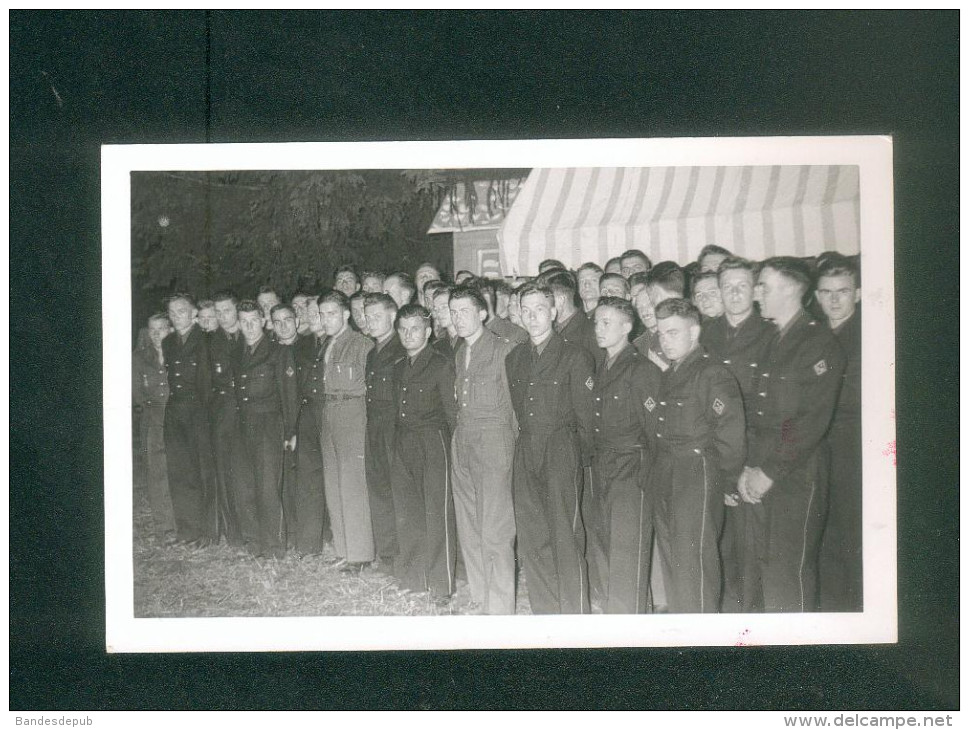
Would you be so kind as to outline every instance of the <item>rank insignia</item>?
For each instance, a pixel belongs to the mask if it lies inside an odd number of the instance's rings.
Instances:
[[[650,397],[644,402],[644,405],[650,413],[654,410],[656,406],[656,402]]]
[[[818,376],[822,376],[826,372],[828,368],[826,364],[825,360],[821,359],[813,367],[814,371]]]
[[[292,367],[293,366],[288,366],[285,372],[288,377],[292,377],[293,376],[295,371]]]
[[[585,382],[585,386],[591,391],[594,387],[594,382],[592,377],[590,375]]]
[[[722,415],[722,414],[725,409],[725,404],[718,398],[716,398],[711,406],[718,416]]]

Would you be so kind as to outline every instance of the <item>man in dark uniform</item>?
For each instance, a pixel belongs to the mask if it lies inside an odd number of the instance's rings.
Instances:
[[[175,521],[179,540],[193,546],[203,547],[218,540],[218,523],[216,509],[216,478],[214,472],[207,405],[211,392],[211,372],[207,340],[195,321],[197,310],[192,298],[185,294],[175,294],[168,301],[168,316],[175,330],[164,339],[162,346],[164,359],[168,374],[170,397],[166,406],[164,432],[167,467]]]
[[[829,325],[845,352],[847,363],[831,427],[827,439],[831,454],[830,499],[828,516],[822,540],[819,569],[821,605],[823,611],[863,611],[861,407],[861,313],[857,306],[861,296],[859,273],[854,263],[846,257],[831,254],[819,268],[816,296]]]
[[[602,359],[604,354],[596,341],[594,324],[580,311],[581,302],[578,298],[577,285],[572,274],[567,271],[558,271],[547,276],[546,284],[554,295],[556,316],[554,328],[565,342],[579,346],[591,356],[596,364]]]
[[[603,296],[595,313],[597,343],[605,350],[605,358],[595,378],[595,400],[594,453],[590,486],[594,491],[593,510],[589,516],[589,564],[596,592],[607,613],[644,613],[650,609],[650,574],[653,534],[651,518],[652,506],[647,480],[651,458],[647,448],[648,408],[658,402],[661,374],[657,367],[631,345],[629,338],[636,315],[627,299]]]
[[[429,591],[436,605],[445,607],[454,591],[457,543],[453,498],[450,475],[450,442],[456,419],[454,358],[429,347],[430,315],[424,307],[412,304],[401,307],[395,327],[407,355],[395,364],[394,381],[397,385],[395,450],[391,478],[400,551],[394,565],[395,574],[402,588],[417,591]]]
[[[583,468],[591,462],[593,417],[594,361],[592,355],[576,344],[567,343],[552,327],[556,315],[555,296],[550,288],[529,283],[521,290],[521,313],[531,341],[517,346],[505,360],[513,404],[520,428],[515,450],[513,484],[519,555],[527,578],[529,602],[533,613],[589,613],[589,602],[585,553],[585,531],[580,511]]]
[[[432,347],[453,359],[454,354],[461,341],[451,319],[449,304],[452,287],[444,286],[433,295],[433,308],[432,313],[436,328],[441,331],[441,335],[434,340]]]
[[[396,409],[394,375],[395,365],[407,356],[394,327],[398,307],[389,294],[367,294],[365,308],[368,330],[376,343],[366,356],[367,419],[365,456],[366,478],[376,553],[381,564],[388,572],[392,571],[394,559],[398,553],[394,499],[391,487],[391,467],[394,456],[394,417]]]
[[[213,298],[219,329],[208,335],[211,370],[211,393],[209,407],[214,453],[214,462],[218,488],[217,503],[221,530],[230,546],[241,547],[257,538],[256,534],[243,534],[240,521],[240,500],[244,494],[251,494],[251,485],[244,485],[243,481],[251,478],[251,473],[243,467],[245,456],[234,389],[236,373],[244,342],[239,327],[236,296],[228,292],[218,292]]]
[[[281,493],[285,532],[284,549],[296,548],[295,539],[298,529],[298,460],[296,454],[298,430],[298,414],[301,401],[297,365],[299,343],[297,318],[294,308],[285,303],[274,306],[270,313],[278,354],[277,376],[283,385],[283,391],[288,397],[282,398],[284,433],[283,464]]]
[[[399,308],[411,302],[417,294],[417,287],[410,275],[404,272],[394,272],[386,277],[383,286],[383,293],[388,294]]]
[[[776,257],[764,261],[755,291],[763,316],[778,328],[769,344],[760,377],[759,408],[751,414],[751,434],[746,465],[738,483],[738,494],[752,507],[747,514],[744,583],[744,611],[809,611],[818,608],[817,560],[820,539],[826,514],[829,455],[824,437],[831,422],[846,360],[837,340],[828,327],[811,319],[803,309],[803,299],[811,285],[811,271],[802,260],[791,257]]]
[[[593,262],[586,262],[579,267],[576,277],[579,295],[581,299],[583,311],[588,319],[592,320],[594,311],[598,303],[599,295],[599,281],[603,273],[602,267]]]
[[[755,272],[753,263],[737,257],[732,257],[722,262],[718,278],[724,306],[724,314],[703,324],[700,336],[702,345],[712,357],[730,370],[739,384],[747,421],[748,441],[750,436],[750,415],[760,408],[757,387],[767,346],[776,329],[759,315],[754,305]],[[721,544],[721,556],[724,574],[724,589],[721,609],[726,612],[742,611],[743,548],[745,543],[744,519],[748,508],[731,487],[725,493],[725,515]]]
[[[242,301],[238,307],[240,324],[245,343],[239,362],[236,394],[240,412],[240,422],[248,465],[251,471],[253,492],[244,505],[243,523],[253,528],[258,539],[249,549],[258,557],[282,557],[285,552],[285,527],[282,501],[283,450],[294,446],[295,426],[295,415],[298,396],[294,368],[285,373],[286,364],[278,344],[264,332],[259,304],[252,301]]]
[[[725,489],[732,492],[745,458],[745,424],[743,404],[738,384],[728,369],[708,356],[700,343],[700,312],[686,299],[672,298],[661,303],[656,310],[660,345],[672,365],[664,374],[658,403],[647,407],[654,432],[655,463],[651,477],[654,503],[653,518],[669,611],[689,613],[719,612],[721,593],[721,565],[718,545],[723,518]]]

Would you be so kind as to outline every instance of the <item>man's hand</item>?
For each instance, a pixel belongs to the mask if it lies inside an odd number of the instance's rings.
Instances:
[[[753,468],[745,467],[738,484],[738,491],[742,499],[746,502],[753,504],[758,504],[766,494],[773,486],[773,481],[758,467]]]
[[[297,437],[295,434],[291,439],[284,441],[284,450],[289,450],[293,452],[296,450]]]
[[[724,494],[724,502],[725,506],[730,507],[735,507],[739,505],[740,501],[740,495],[737,493],[732,493],[728,494]]]

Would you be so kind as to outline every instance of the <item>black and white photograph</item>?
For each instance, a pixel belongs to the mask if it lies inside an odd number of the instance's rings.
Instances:
[[[358,160],[478,156],[527,160],[530,146],[540,157],[657,159],[656,164],[609,166],[284,169],[142,169],[138,150],[105,150],[105,195],[114,151],[129,162],[130,210],[110,225],[128,226],[127,249],[105,258],[111,267],[130,256],[130,478],[105,495],[130,517],[130,536],[111,533],[109,562],[130,563],[131,584],[116,598],[134,628],[157,619],[240,618],[433,617],[445,636],[456,616],[546,617],[580,645],[621,626],[628,643],[827,643],[850,631],[856,642],[894,638],[893,560],[867,545],[892,545],[892,532],[870,529],[892,511],[891,459],[875,447],[890,444],[890,421],[862,439],[863,371],[873,384],[889,370],[892,353],[881,350],[862,368],[863,337],[890,326],[891,265],[872,237],[891,228],[891,180],[872,175],[890,160],[890,140],[860,137],[852,140],[654,140],[482,143],[344,146]],[[497,623],[496,645],[515,642],[514,619]],[[298,160],[327,159],[328,145],[310,146]],[[878,399],[881,416],[891,415],[891,400]],[[270,145],[260,155],[298,151]]]

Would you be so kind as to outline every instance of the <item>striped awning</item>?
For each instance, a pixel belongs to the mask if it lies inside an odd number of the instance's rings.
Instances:
[[[504,275],[536,275],[539,263],[546,258],[558,259],[573,269],[590,260],[600,264],[630,248],[642,249],[654,262],[671,259],[683,265],[695,259],[703,246],[712,242],[755,261],[775,255],[811,256],[829,249],[852,255],[859,252],[859,174],[857,166],[739,166],[624,168],[537,168],[532,170],[498,233]]]

